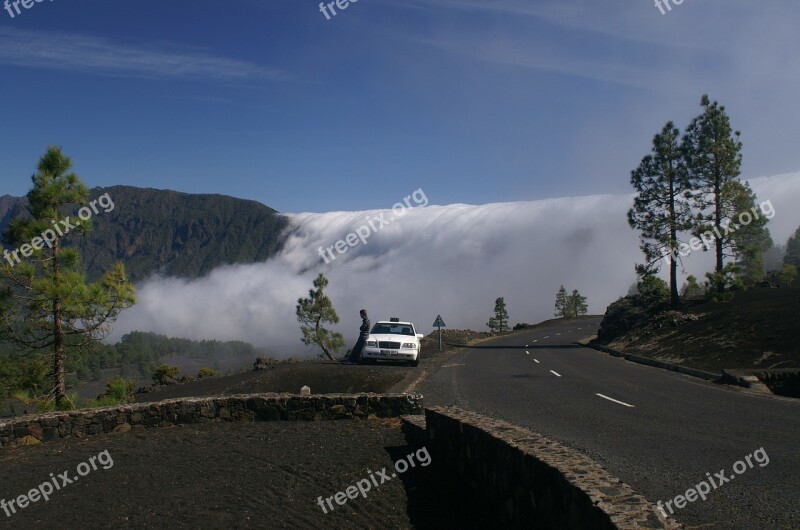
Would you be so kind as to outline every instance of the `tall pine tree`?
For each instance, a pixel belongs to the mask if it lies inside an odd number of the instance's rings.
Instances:
[[[586,314],[588,310],[587,298],[579,293],[579,292],[576,288],[569,297],[567,303],[569,314],[573,317],[581,316]]]
[[[679,234],[691,227],[691,210],[689,200],[690,194],[689,183],[679,144],[679,130],[669,121],[653,140],[652,153],[644,157],[638,168],[631,173],[631,183],[637,193],[633,206],[628,213],[628,220],[631,227],[641,231],[640,238],[641,248],[645,256],[645,263],[635,266],[640,277],[655,273],[660,270],[662,258],[668,261],[670,269],[670,296],[673,307],[679,303],[679,296],[677,274],[677,258],[680,245]]]
[[[744,286],[750,286],[764,280],[765,274],[764,253],[774,245],[766,224],[770,221],[756,205],[756,196],[747,183],[735,180],[728,183],[723,189],[723,202],[730,217],[729,222],[731,230],[729,245],[730,256],[735,259],[735,269]]]
[[[737,180],[740,174],[742,162],[740,132],[732,129],[725,107],[710,101],[708,96],[704,95],[700,101],[704,112],[693,119],[686,131],[681,145],[686,164],[688,177],[694,191],[693,198],[699,213],[696,220],[694,230],[699,235],[712,233],[715,249],[715,272],[710,277],[717,293],[724,293],[728,273],[725,269],[726,248],[730,249],[733,245],[733,238],[725,224],[726,220],[730,220],[733,213],[730,202],[726,201],[724,191],[729,183]]]
[[[784,264],[792,265],[800,269],[800,227],[798,227],[793,236],[788,240],[783,261]]]
[[[562,284],[556,296],[555,307],[555,317],[567,317],[567,292],[563,284]]]
[[[65,364],[68,352],[88,346],[106,337],[120,312],[135,303],[135,289],[128,280],[123,264],[117,263],[96,283],[87,283],[78,251],[63,245],[66,234],[88,233],[91,229],[90,220],[76,219],[72,212],[77,205],[86,206],[89,194],[88,189],[71,169],[72,161],[57,147],[51,146],[40,159],[36,174],[32,177],[33,187],[27,195],[30,217],[12,220],[4,236],[6,242],[16,247],[24,259],[17,263],[10,259],[0,266],[0,337],[34,353],[50,350],[54,389],[42,397],[45,404],[53,397],[57,408],[67,408],[70,404],[66,393]]]
[[[501,297],[496,299],[495,303],[494,316],[487,321],[487,326],[493,331],[497,330],[501,332],[508,330],[508,318],[509,318],[504,298]]]

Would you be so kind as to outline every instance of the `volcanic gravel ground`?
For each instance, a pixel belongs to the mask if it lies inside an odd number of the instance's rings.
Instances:
[[[451,504],[455,499],[434,499],[420,492],[421,481],[437,462],[432,460],[428,468],[415,467],[361,496],[325,514],[317,503],[317,496],[328,497],[385,467],[391,476],[394,463],[416,449],[407,446],[396,419],[387,421],[355,420],[304,422],[211,423],[167,428],[158,428],[65,440],[33,446],[19,447],[0,453],[0,499],[13,499],[66,470],[74,478],[79,464],[107,449],[113,460],[113,467],[105,471],[102,466],[52,494],[48,503],[41,500],[8,517],[0,509],[0,528],[98,528],[243,528],[344,529],[471,528],[470,522],[456,520],[448,510],[460,511]]]

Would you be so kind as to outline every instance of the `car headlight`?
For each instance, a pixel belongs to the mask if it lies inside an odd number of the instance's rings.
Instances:
[[[415,343],[405,343],[401,345],[403,349],[417,349],[417,344]]]
[[[372,347],[376,347],[377,345],[377,341],[375,340],[369,340],[365,342],[365,346]]]

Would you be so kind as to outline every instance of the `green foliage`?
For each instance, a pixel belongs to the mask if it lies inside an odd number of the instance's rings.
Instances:
[[[556,296],[555,306],[555,311],[554,315],[557,317],[565,317],[567,314],[567,291],[562,283]]]
[[[60,225],[76,237],[91,231],[91,223],[75,218],[76,206],[86,206],[89,190],[71,170],[72,162],[59,148],[51,146],[39,160],[37,171],[32,178],[33,186],[27,196],[29,217],[12,219],[4,234],[5,241],[19,250],[23,260],[17,263],[8,258],[0,268],[0,338],[37,352],[52,351],[54,397],[60,409],[67,400],[65,374],[66,352],[73,353],[75,348],[104,338],[121,311],[135,304],[135,289],[127,278],[122,263],[113,264],[98,282],[87,283],[82,270],[79,252],[66,246]]]
[[[671,303],[676,306],[680,300],[677,285],[677,261],[680,245],[679,234],[691,228],[692,219],[690,201],[691,195],[690,184],[683,156],[679,146],[679,131],[672,122],[668,122],[659,134],[654,137],[653,142],[652,153],[644,157],[638,168],[631,173],[631,183],[637,193],[633,206],[628,213],[628,222],[632,228],[640,230],[640,247],[644,254],[646,262],[639,266],[645,273],[656,273],[661,269],[662,259],[667,259],[670,267],[670,283]]]
[[[657,302],[667,300],[670,296],[670,292],[667,283],[660,278],[651,274],[647,274],[640,278],[640,280],[637,284],[637,291],[640,296],[653,302]]]
[[[210,368],[204,367],[199,370],[197,376],[198,379],[214,377],[218,375],[217,371]]]
[[[154,372],[152,378],[156,384],[163,385],[170,384],[172,380],[177,379],[180,372],[180,368],[166,364],[161,364]]]
[[[769,220],[763,214],[756,205],[756,197],[747,183],[735,180],[726,184],[722,190],[723,202],[729,221],[734,229],[729,236],[729,244],[730,252],[725,255],[734,257],[739,268],[739,276],[745,286],[751,286],[763,280],[765,276],[764,253],[772,247],[773,243],[768,230],[766,226]]]
[[[555,316],[566,318],[574,318],[587,313],[588,309],[587,301],[586,297],[581,295],[577,289],[568,295],[566,290],[562,284],[556,296],[555,310],[556,308]]]
[[[219,195],[196,195],[165,190],[145,189],[123,186],[96,188],[88,192],[91,200],[107,193],[114,199],[115,208],[109,212],[102,211],[92,218],[93,230],[91,238],[66,237],[67,243],[81,252],[85,259],[88,279],[97,279],[116,262],[122,261],[131,280],[137,282],[158,271],[170,276],[193,278],[205,275],[220,265],[263,262],[279,251],[283,241],[282,234],[288,223],[287,219],[272,209],[257,202]],[[20,199],[7,205],[0,205],[0,231],[6,228],[5,218],[17,216],[22,211],[27,218],[27,199]]]
[[[741,277],[741,270],[740,266],[734,263],[727,263],[721,272],[712,272],[705,274],[708,280],[707,285],[707,291],[710,300],[716,302],[727,301],[733,298],[733,291],[745,290],[745,285]]]
[[[500,297],[495,300],[494,316],[486,323],[492,332],[499,331],[499,332],[508,331],[508,320],[509,318],[504,298]]]
[[[74,354],[67,359],[66,372],[75,372],[77,381],[102,381],[108,378],[108,373],[118,371],[121,377],[151,379],[161,360],[168,357],[215,361],[222,359],[250,360],[267,354],[266,350],[241,341],[222,342],[213,340],[196,341],[168,337],[152,333],[132,332],[123,336],[117,344],[94,343],[83,349],[74,349]],[[50,383],[52,364],[48,355],[37,355],[25,350],[18,350],[12,344],[0,342],[0,404],[15,391],[32,392],[37,395],[53,387]]]
[[[332,354],[336,352],[344,346],[344,337],[339,333],[326,329],[323,324],[330,323],[335,324],[340,321],[329,297],[324,294],[324,288],[328,285],[328,281],[322,273],[313,282],[314,289],[309,290],[309,298],[299,298],[296,308],[296,313],[298,320],[301,324],[301,330],[303,334],[302,340],[304,344],[321,347],[324,355],[331,360],[335,360]]]
[[[697,235],[713,230],[715,249],[715,264],[714,287],[719,293],[725,290],[724,278],[725,256],[726,249],[733,247],[733,237],[726,231],[724,221],[732,219],[735,213],[730,196],[730,183],[735,182],[740,175],[742,162],[740,132],[732,129],[725,107],[709,100],[705,94],[700,102],[704,112],[692,120],[683,137],[682,149],[693,194],[693,199],[697,212],[694,230]]]
[[[689,275],[686,280],[682,288],[682,296],[686,299],[697,299],[705,297],[705,290],[702,285],[697,282],[697,278],[693,275]]]
[[[779,277],[781,287],[790,287],[795,281],[797,277],[797,267],[794,265],[786,263],[783,266],[780,272]]]
[[[89,401],[87,404],[88,407],[97,407],[110,406],[129,403],[133,401],[133,396],[136,386],[135,381],[117,377],[107,382],[107,388],[106,393],[100,396],[95,400]]]
[[[74,410],[78,401],[78,395],[74,393],[67,394],[59,403],[52,394],[38,394],[32,391],[24,391],[20,390],[12,393],[12,397],[21,402],[28,407],[32,407],[37,413],[45,413],[57,411],[61,411]]]
[[[567,304],[568,310],[570,314],[576,317],[587,314],[588,309],[587,298],[579,294],[578,290],[574,290],[568,299]]]
[[[784,257],[784,264],[792,265],[797,268],[800,268],[800,227],[798,227],[793,236],[788,240]]]
[[[715,256],[714,272],[707,275],[713,289],[720,294],[727,289],[738,289],[759,283],[765,276],[765,253],[773,248],[767,225],[769,220],[756,204],[756,197],[748,185],[739,180],[742,160],[740,133],[733,130],[725,108],[704,95],[701,101],[703,112],[694,118],[680,140],[678,130],[670,121],[654,139],[652,151],[631,174],[631,182],[637,193],[633,206],[627,214],[630,227],[640,230],[641,248],[645,256],[645,263],[636,265],[637,276],[646,280],[660,270],[662,257],[670,265],[668,293],[672,306],[678,305],[680,293],[677,287],[677,260],[698,249],[694,243],[681,242],[679,238],[688,233],[702,239],[709,250],[712,246]],[[661,297],[657,283],[644,286],[648,296]]]

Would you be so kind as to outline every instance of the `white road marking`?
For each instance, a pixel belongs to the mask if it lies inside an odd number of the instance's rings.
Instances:
[[[570,330],[565,333],[571,333],[572,330]]]
[[[534,358],[533,360],[538,364],[541,362],[537,361],[539,360]]]
[[[526,354],[529,355],[530,355],[529,351],[526,351]]]
[[[545,339],[549,338],[549,336],[544,336],[546,337],[542,337]]]
[[[560,332],[555,335],[559,336],[561,335],[561,334]]]
[[[560,374],[552,370],[549,371],[554,374],[554,375],[558,377],[563,377]]]
[[[534,343],[538,341],[539,340],[533,340]]]
[[[442,365],[442,368],[453,367],[462,366],[466,366],[466,364],[461,363],[457,363],[455,364],[448,364]]]
[[[635,406],[626,403],[609,397],[599,393],[595,394],[602,398],[616,403],[630,408],[635,408]]]
[[[530,345],[526,344],[525,347],[528,347]]]

